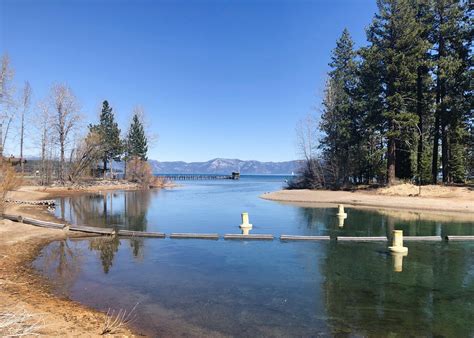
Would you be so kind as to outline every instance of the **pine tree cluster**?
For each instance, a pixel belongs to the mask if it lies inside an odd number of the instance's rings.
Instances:
[[[142,161],[147,161],[147,152],[148,150],[147,139],[142,122],[137,114],[134,114],[132,121],[125,139],[121,139],[120,134],[121,132],[117,123],[112,109],[107,101],[103,101],[99,124],[93,125],[89,125],[89,133],[96,133],[100,138],[103,150],[101,156],[103,164],[104,174],[107,170],[107,164],[113,160],[123,160],[128,161],[134,158],[137,158]]]
[[[356,51],[348,30],[344,30],[333,51],[323,104],[324,108],[320,128],[323,133],[321,141],[322,161],[333,187],[374,182],[393,184],[398,179],[412,180],[421,183],[436,183],[440,176],[445,183],[464,182],[473,169],[474,119],[472,105],[472,87],[471,46],[473,33],[471,12],[467,2],[452,0],[377,0],[378,11],[367,31],[368,45]]]

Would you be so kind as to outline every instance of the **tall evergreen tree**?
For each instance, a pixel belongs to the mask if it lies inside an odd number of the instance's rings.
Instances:
[[[331,69],[323,103],[324,109],[320,128],[325,134],[321,141],[321,145],[323,149],[324,160],[331,166],[335,185],[347,184],[352,173],[349,164],[357,144],[359,144],[357,129],[357,123],[358,121],[353,100],[353,93],[356,86],[356,54],[353,48],[353,42],[347,29],[345,28],[332,53],[331,61],[329,65]]]
[[[436,0],[433,5],[433,17],[432,28],[430,36],[433,47],[434,64],[434,72],[436,79],[436,110],[434,130],[432,173],[432,181],[436,184],[438,173],[439,139],[441,139],[441,161],[443,182],[463,181],[464,177],[463,173],[466,169],[466,138],[468,138],[468,126],[469,116],[472,112],[467,94],[472,90],[470,81],[472,77],[470,70],[470,51],[472,40],[472,26],[469,21],[469,3],[457,0]]]
[[[134,157],[137,157],[144,161],[148,160],[147,159],[147,153],[148,149],[147,142],[147,138],[144,131],[143,125],[136,113],[133,117],[131,125],[128,134],[126,142],[127,144],[127,157],[130,159]]]
[[[118,160],[123,152],[123,146],[122,142],[120,138],[120,130],[115,120],[113,112],[106,99],[103,103],[101,112],[100,116],[100,120],[99,124],[89,126],[90,131],[97,132],[101,138],[104,146],[104,150],[102,156],[104,175],[107,169],[107,163],[112,160]]]
[[[380,81],[382,90],[379,97],[382,101],[385,132],[385,136],[387,140],[387,182],[390,186],[395,182],[396,176],[407,178],[411,176],[411,162],[410,145],[414,138],[414,131],[418,121],[414,104],[416,98],[417,58],[420,54],[421,38],[421,28],[416,19],[416,7],[412,0],[377,0],[379,11],[376,15],[368,31],[368,40],[372,44],[368,52],[372,53],[381,65]]]

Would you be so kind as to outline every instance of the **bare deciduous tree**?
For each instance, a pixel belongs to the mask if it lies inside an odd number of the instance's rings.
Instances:
[[[20,153],[21,165],[21,169],[22,175],[24,172],[24,156],[23,152],[24,148],[24,141],[25,121],[25,117],[27,114],[30,106],[31,100],[31,87],[28,81],[26,81],[24,86],[23,93],[21,100],[22,106],[21,115],[20,138]]]
[[[71,165],[70,170],[68,176],[69,181],[74,182],[79,178],[95,163],[100,160],[104,150],[104,145],[101,138],[99,134],[95,132],[90,132],[85,139],[81,142],[77,148],[73,150],[71,158]]]
[[[13,119],[15,109],[13,109],[15,105],[13,100],[14,92],[14,88],[12,83],[14,72],[10,65],[10,59],[8,55],[4,54],[1,59],[0,72],[0,105],[1,109],[0,116],[0,142],[2,143],[0,146],[0,156],[3,155],[3,152],[9,128]],[[2,138],[3,126],[6,121],[7,128]]]
[[[70,133],[77,127],[80,120],[79,105],[75,96],[69,87],[63,84],[56,84],[51,88],[50,99],[50,104],[52,105],[53,111],[52,127],[55,133],[56,141],[59,146],[59,170],[58,174],[61,184],[65,184],[65,155],[66,147],[69,141]]]
[[[41,158],[40,177],[41,185],[45,185],[50,183],[51,179],[51,170],[52,172],[51,163],[52,142],[51,123],[52,118],[48,104],[44,101],[40,101],[38,104],[39,113],[36,116],[36,120],[33,124],[38,130],[40,137],[40,148]]]
[[[318,121],[317,117],[309,113],[307,116],[299,121],[296,128],[297,146],[299,152],[302,157],[307,161],[315,159],[317,155],[317,151],[319,142],[318,135]]]
[[[314,189],[325,185],[324,171],[318,158],[318,153],[319,137],[318,130],[319,126],[317,117],[309,113],[307,116],[299,121],[296,128],[297,147],[301,157],[304,159],[304,164],[300,171],[300,176],[296,179],[289,183],[289,188],[307,188]]]

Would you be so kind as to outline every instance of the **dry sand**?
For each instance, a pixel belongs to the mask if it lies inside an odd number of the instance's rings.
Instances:
[[[353,191],[303,190],[284,190],[266,193],[259,197],[269,200],[293,203],[316,207],[321,206],[321,204],[345,204],[358,207],[367,207],[381,209],[392,210],[392,215],[396,210],[405,211],[423,211],[431,213],[435,213],[449,217],[453,217],[457,215],[467,220],[474,220],[474,187],[459,187],[425,186],[421,187],[421,196],[417,196],[419,187],[407,184],[387,188]]]

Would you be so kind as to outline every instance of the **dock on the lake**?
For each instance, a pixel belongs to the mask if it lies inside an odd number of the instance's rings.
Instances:
[[[158,177],[162,177],[173,181],[196,180],[239,180],[240,178],[240,173],[238,172],[232,172],[232,174],[231,175],[209,174],[158,174]]]

